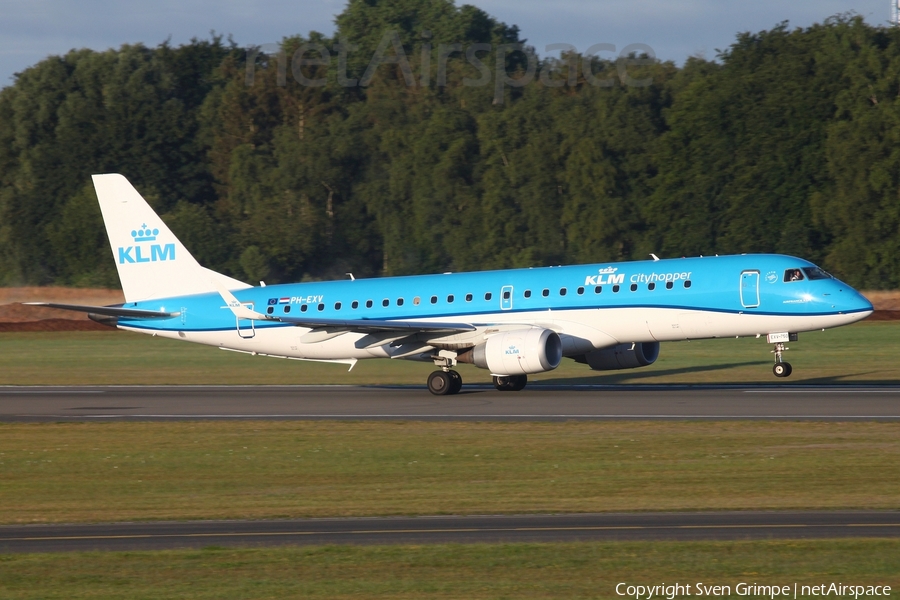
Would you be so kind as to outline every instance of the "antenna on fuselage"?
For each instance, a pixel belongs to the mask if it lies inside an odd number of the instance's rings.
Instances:
[[[658,256],[653,253],[648,254],[653,258],[654,261],[658,261],[660,260]]]
[[[350,277],[351,281],[355,281],[355,278],[353,274],[349,272],[345,273]]]

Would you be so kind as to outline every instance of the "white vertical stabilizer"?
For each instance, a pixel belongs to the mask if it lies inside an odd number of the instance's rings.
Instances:
[[[218,291],[215,280],[228,290],[244,289],[252,286],[202,267],[125,177],[119,174],[102,174],[92,176],[126,302],[131,302]]]

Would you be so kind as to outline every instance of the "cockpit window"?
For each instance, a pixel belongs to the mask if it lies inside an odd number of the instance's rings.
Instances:
[[[803,273],[801,269],[796,268],[794,269],[789,269],[785,270],[784,277],[784,282],[800,281],[804,279]]]
[[[818,267],[806,267],[803,270],[809,280],[833,279],[833,276]]]

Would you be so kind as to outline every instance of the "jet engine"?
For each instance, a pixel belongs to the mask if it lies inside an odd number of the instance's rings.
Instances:
[[[645,342],[641,343],[627,343],[594,351],[575,357],[576,362],[589,365],[592,370],[602,371],[628,369],[647,366],[652,364],[658,359],[660,346],[659,342]]]
[[[532,328],[499,333],[489,338],[486,342],[458,355],[456,361],[474,364],[479,367],[490,370],[492,374],[509,376],[543,372],[555,369],[560,363],[562,356],[562,345],[559,335],[550,329]]]

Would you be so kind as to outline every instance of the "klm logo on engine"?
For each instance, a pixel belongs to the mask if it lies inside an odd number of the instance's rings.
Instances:
[[[142,263],[175,260],[175,243],[161,244],[149,244],[139,245],[140,242],[155,242],[160,229],[150,229],[146,224],[142,224],[140,229],[130,231],[134,242],[134,246],[118,247],[118,258],[119,264],[132,263]]]
[[[594,276],[586,276],[584,285],[593,285],[620,284],[624,283],[625,274],[616,274],[617,268],[615,267],[607,267],[598,271],[599,274]]]

